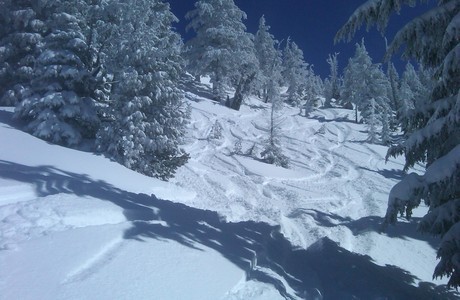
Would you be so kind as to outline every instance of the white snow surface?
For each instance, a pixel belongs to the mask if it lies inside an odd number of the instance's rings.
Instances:
[[[290,170],[268,165],[251,157],[233,153],[235,141],[241,140],[244,152],[255,143],[260,152],[267,134],[270,107],[256,99],[248,99],[239,111],[230,110],[206,98],[208,91],[205,85],[185,95],[192,108],[192,118],[184,147],[192,157],[169,183],[138,174],[100,155],[49,144],[19,130],[20,124],[12,121],[12,108],[0,108],[0,299],[232,299],[455,299],[458,295],[444,290],[445,280],[432,281],[438,240],[416,233],[416,221],[426,212],[426,208],[416,209],[413,221],[403,221],[383,234],[379,230],[386,208],[390,189],[402,176],[403,159],[385,161],[386,147],[368,144],[364,125],[351,123],[353,111],[339,109],[316,109],[309,118],[299,116],[297,108],[284,106],[281,142],[285,153],[291,160]],[[222,126],[222,139],[206,138],[217,119]]]

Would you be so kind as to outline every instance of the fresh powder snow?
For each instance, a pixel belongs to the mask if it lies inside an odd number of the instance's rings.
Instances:
[[[0,115],[0,299],[226,299],[456,299],[459,295],[445,289],[446,280],[432,280],[438,240],[418,233],[416,221],[426,213],[427,207],[415,209],[412,221],[403,220],[381,232],[390,190],[403,176],[403,158],[385,160],[387,147],[368,143],[365,125],[353,123],[354,111],[336,108],[315,109],[308,118],[299,115],[298,108],[283,105],[280,144],[290,161],[290,169],[264,164],[258,156],[268,135],[270,106],[252,98],[246,99],[239,111],[231,110],[209,99],[210,86],[204,77],[201,92],[191,89],[186,94],[186,101],[191,105],[192,113],[184,148],[192,157],[168,183],[136,173],[100,155],[50,144],[21,131],[21,125],[12,119],[12,108],[1,108]],[[217,120],[221,126],[220,137],[207,138]],[[241,142],[241,153],[234,152],[236,142]],[[251,149],[255,150],[252,156],[246,153]]]

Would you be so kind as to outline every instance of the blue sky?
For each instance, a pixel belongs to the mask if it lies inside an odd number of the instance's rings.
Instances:
[[[271,32],[279,40],[285,40],[288,36],[299,45],[304,52],[305,61],[314,65],[315,72],[325,78],[330,73],[326,61],[328,55],[337,52],[339,53],[339,67],[341,72],[354,52],[355,44],[364,37],[366,46],[374,62],[381,62],[383,57],[385,45],[384,40],[380,33],[373,27],[368,33],[364,28],[356,34],[355,39],[349,43],[341,42],[335,45],[333,40],[336,33],[358,6],[366,1],[362,0],[234,0],[237,6],[248,14],[248,18],[245,22],[249,32],[256,33],[259,18],[264,14],[267,24],[271,26]],[[409,19],[419,15],[426,10],[426,4],[419,4],[417,8],[404,7],[400,16],[396,15],[390,19],[390,24],[387,30],[386,34],[390,40],[398,28],[402,27]],[[185,13],[194,8],[195,1],[189,0],[168,0],[174,13],[181,21],[176,27],[186,40],[190,34],[185,34],[185,27],[187,23],[184,19]],[[400,71],[402,70],[406,62],[395,56],[394,61]]]

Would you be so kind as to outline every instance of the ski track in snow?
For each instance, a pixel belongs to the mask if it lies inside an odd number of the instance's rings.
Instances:
[[[85,280],[102,268],[112,260],[115,259],[114,258],[123,246],[123,240],[121,237],[115,239],[104,246],[100,251],[96,253],[85,262],[72,271],[67,274],[61,284],[68,284],[76,282]]]
[[[353,111],[341,109],[324,109],[314,111],[309,118],[299,116],[297,108],[284,106],[280,138],[283,150],[291,160],[290,170],[268,165],[247,155],[234,153],[234,145],[238,140],[242,142],[243,153],[253,146],[261,153],[268,131],[269,106],[254,99],[248,100],[255,110],[243,105],[240,112],[235,112],[204,98],[191,97],[196,101],[191,101],[192,117],[184,147],[191,155],[189,162],[178,170],[172,184],[183,188],[196,196],[179,200],[188,206],[218,212],[223,221],[235,223],[245,221],[263,222],[279,227],[280,233],[296,247],[306,249],[326,237],[338,243],[342,248],[357,253],[370,255],[381,264],[385,263],[374,247],[383,238],[370,232],[363,226],[351,225],[367,218],[377,219],[384,215],[389,188],[397,181],[390,176],[386,178],[383,174],[395,175],[393,171],[401,167],[401,162],[392,160],[385,165],[385,147],[366,144],[366,133],[358,131],[363,127],[347,120],[353,118]],[[22,243],[59,232],[82,228],[110,226],[128,227],[143,220],[127,220],[122,208],[105,201],[87,196],[79,197],[78,207],[73,203],[76,198],[67,196],[65,182],[57,188],[49,185],[49,190],[62,190],[58,193],[40,195],[29,185],[0,181],[0,250],[19,250]],[[271,261],[264,249],[254,253],[254,261],[247,275],[256,271],[265,274],[279,283],[287,294],[280,295],[277,290],[245,277],[233,287],[223,299],[272,299],[287,298],[298,299],[296,291],[288,284],[299,280],[285,272],[279,262]],[[106,267],[124,251],[133,242],[121,236],[115,236],[92,250],[64,274],[60,284],[67,286],[86,281]],[[210,131],[217,120],[222,125],[222,136],[219,140],[210,138]],[[256,263],[258,259],[276,267],[278,272]],[[167,227],[161,220],[150,220],[146,221]],[[320,290],[311,290],[310,295],[321,294]],[[402,239],[400,243],[407,246],[411,242]]]
[[[213,106],[211,111],[206,111],[206,106],[199,102],[193,104],[193,119],[201,120],[192,124],[192,134],[195,139],[186,148],[192,155],[193,164],[180,169],[174,181],[179,185],[196,191],[197,197],[188,204],[204,209],[209,202],[229,221],[254,220],[267,222],[273,225],[281,225],[281,230],[292,243],[303,248],[307,248],[323,236],[328,236],[349,250],[353,250],[355,237],[350,229],[338,222],[333,226],[326,227],[318,221],[318,217],[313,211],[320,211],[352,220],[371,215],[382,215],[372,195],[377,188],[374,183],[374,178],[368,179],[369,172],[360,168],[362,162],[351,160],[359,150],[369,155],[366,167],[371,170],[378,168],[383,157],[360,140],[365,140],[365,134],[350,136],[357,125],[335,120],[351,118],[354,112],[341,109],[331,109],[314,112],[312,118],[301,117],[295,108],[285,110],[282,117],[281,143],[291,160],[291,169],[298,172],[299,176],[276,176],[277,169],[272,169],[273,176],[259,175],[246,166],[246,158],[232,153],[234,143],[239,139],[242,143],[244,152],[254,143],[260,152],[267,134],[269,108],[259,109],[248,118],[239,116],[237,112],[229,111],[224,107]],[[222,126],[223,138],[215,140],[206,139],[216,119]],[[357,251],[367,253],[373,243],[368,240],[358,242],[366,247]],[[260,168],[268,167],[260,161]],[[351,143],[353,147],[346,147]]]

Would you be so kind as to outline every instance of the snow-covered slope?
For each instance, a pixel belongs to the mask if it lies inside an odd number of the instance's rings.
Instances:
[[[0,109],[0,299],[314,299],[411,299],[456,298],[436,285],[444,281],[431,282],[431,276],[435,263],[436,240],[416,234],[414,222],[404,222],[383,234],[379,233],[381,218],[385,214],[388,192],[401,176],[402,161],[392,160],[385,164],[386,147],[365,143],[366,133],[363,126],[349,121],[351,111],[339,109],[316,110],[309,119],[299,116],[298,110],[287,106],[283,109],[282,138],[284,152],[291,160],[291,168],[287,169],[265,164],[248,156],[233,153],[235,142],[241,139],[243,152],[254,145],[261,151],[269,116],[268,106],[255,99],[249,99],[239,112],[227,109],[203,97],[204,92],[188,93],[187,97],[192,107],[192,118],[185,148],[192,155],[189,163],[178,171],[175,178],[167,183],[135,173],[101,156],[49,144],[22,132],[11,118],[11,109]],[[216,121],[222,126],[222,138],[209,140],[209,134]],[[424,212],[422,207],[415,216],[414,221]]]

